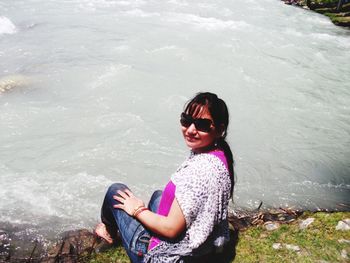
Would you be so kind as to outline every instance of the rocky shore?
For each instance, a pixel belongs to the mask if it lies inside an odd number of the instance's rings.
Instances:
[[[286,4],[304,8],[304,9],[308,9],[324,15],[329,17],[332,22],[336,25],[341,26],[346,28],[350,28],[350,1],[344,1],[340,8],[338,8],[339,0],[281,0]]]
[[[231,240],[221,255],[215,255],[215,262],[257,262],[261,259],[244,260],[249,257],[244,253],[252,254],[257,253],[275,254],[282,253],[294,253],[302,255],[303,251],[312,248],[304,248],[300,246],[310,241],[302,239],[301,243],[289,241],[286,244],[283,239],[269,238],[275,236],[282,231],[286,232],[287,227],[292,231],[298,231],[291,234],[297,236],[303,231],[308,228],[312,231],[319,231],[311,234],[312,236],[323,235],[323,230],[312,229],[310,225],[327,227],[328,221],[334,225],[330,228],[334,233],[333,239],[339,245],[338,252],[334,252],[330,259],[337,258],[341,260],[335,262],[348,262],[350,250],[350,212],[305,212],[282,208],[274,210],[249,212],[245,211],[237,211],[229,215]],[[0,235],[0,262],[93,262],[106,262],[106,258],[111,262],[128,262],[127,258],[121,247],[112,249],[104,242],[93,234],[92,230],[86,229],[80,229],[63,233],[56,242],[47,243],[45,240],[25,233],[25,229],[22,229],[8,225],[1,224]],[[270,241],[274,243],[266,245],[274,252],[269,251],[259,252],[258,247],[254,247],[253,252],[249,250],[250,243],[258,242],[260,245]],[[322,222],[323,218],[327,219],[326,223]],[[286,258],[285,262],[292,262]],[[264,262],[276,262],[271,260]],[[259,236],[255,235],[259,232]],[[253,238],[257,238],[256,242]]]

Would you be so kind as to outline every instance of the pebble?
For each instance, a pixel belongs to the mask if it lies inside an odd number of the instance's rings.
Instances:
[[[8,234],[4,230],[0,230],[0,262],[2,262],[6,260],[10,255],[10,244],[11,240]]]
[[[276,250],[283,248],[282,247],[281,243],[275,243],[272,245],[273,249],[277,249]]]
[[[341,230],[343,231],[350,230],[350,219],[346,219],[339,221],[336,227],[336,230]]]
[[[301,250],[299,246],[290,244],[272,243],[274,244],[272,245],[273,249],[278,250],[283,248],[284,247],[289,250],[294,250],[292,251],[299,252]]]
[[[348,257],[347,252],[344,248],[341,252],[341,257],[345,259],[349,258]]]
[[[23,75],[15,74],[13,75],[11,75],[0,78],[0,94],[4,92],[8,91],[14,88],[21,87],[28,85],[30,83],[29,78]]]
[[[285,247],[290,250],[296,251],[296,252],[300,251],[300,247],[295,245],[287,244],[286,243]]]
[[[345,243],[350,244],[350,240],[343,239],[339,239],[338,242],[341,243]]]
[[[265,225],[266,230],[271,231],[278,229],[280,225],[279,224],[279,223],[266,222]]]
[[[315,218],[308,218],[305,220],[301,221],[300,225],[299,223],[299,228],[301,229],[305,229],[311,224],[314,222]]]

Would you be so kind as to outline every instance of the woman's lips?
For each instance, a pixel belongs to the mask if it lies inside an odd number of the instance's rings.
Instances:
[[[195,137],[190,136],[186,136],[186,140],[190,142],[193,142],[197,140]]]

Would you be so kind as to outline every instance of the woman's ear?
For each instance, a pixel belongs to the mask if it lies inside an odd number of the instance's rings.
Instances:
[[[217,129],[216,133],[217,131],[217,138],[224,137],[225,133],[225,127],[222,123]]]

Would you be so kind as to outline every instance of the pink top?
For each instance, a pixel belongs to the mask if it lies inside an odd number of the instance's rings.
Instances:
[[[158,209],[157,214],[165,216],[167,216],[170,210],[172,204],[175,197],[175,193],[176,187],[172,181],[170,180],[168,184],[165,186]],[[224,152],[220,150],[221,151],[216,151],[208,152],[218,157],[224,164],[228,170],[228,166],[226,158]],[[160,242],[160,238],[153,236],[150,240],[148,250],[150,250],[157,246]]]
[[[224,164],[227,170],[229,170],[228,165],[226,158],[226,157],[223,151],[219,150],[220,151],[213,151],[209,153],[216,156],[224,163]]]
[[[166,186],[162,194],[161,200],[158,209],[157,214],[165,216],[167,216],[169,212],[173,201],[175,197],[175,193],[176,187],[171,180],[170,180],[168,184]],[[150,250],[152,249],[159,244],[160,240],[156,237],[152,237],[150,241],[148,249]]]

